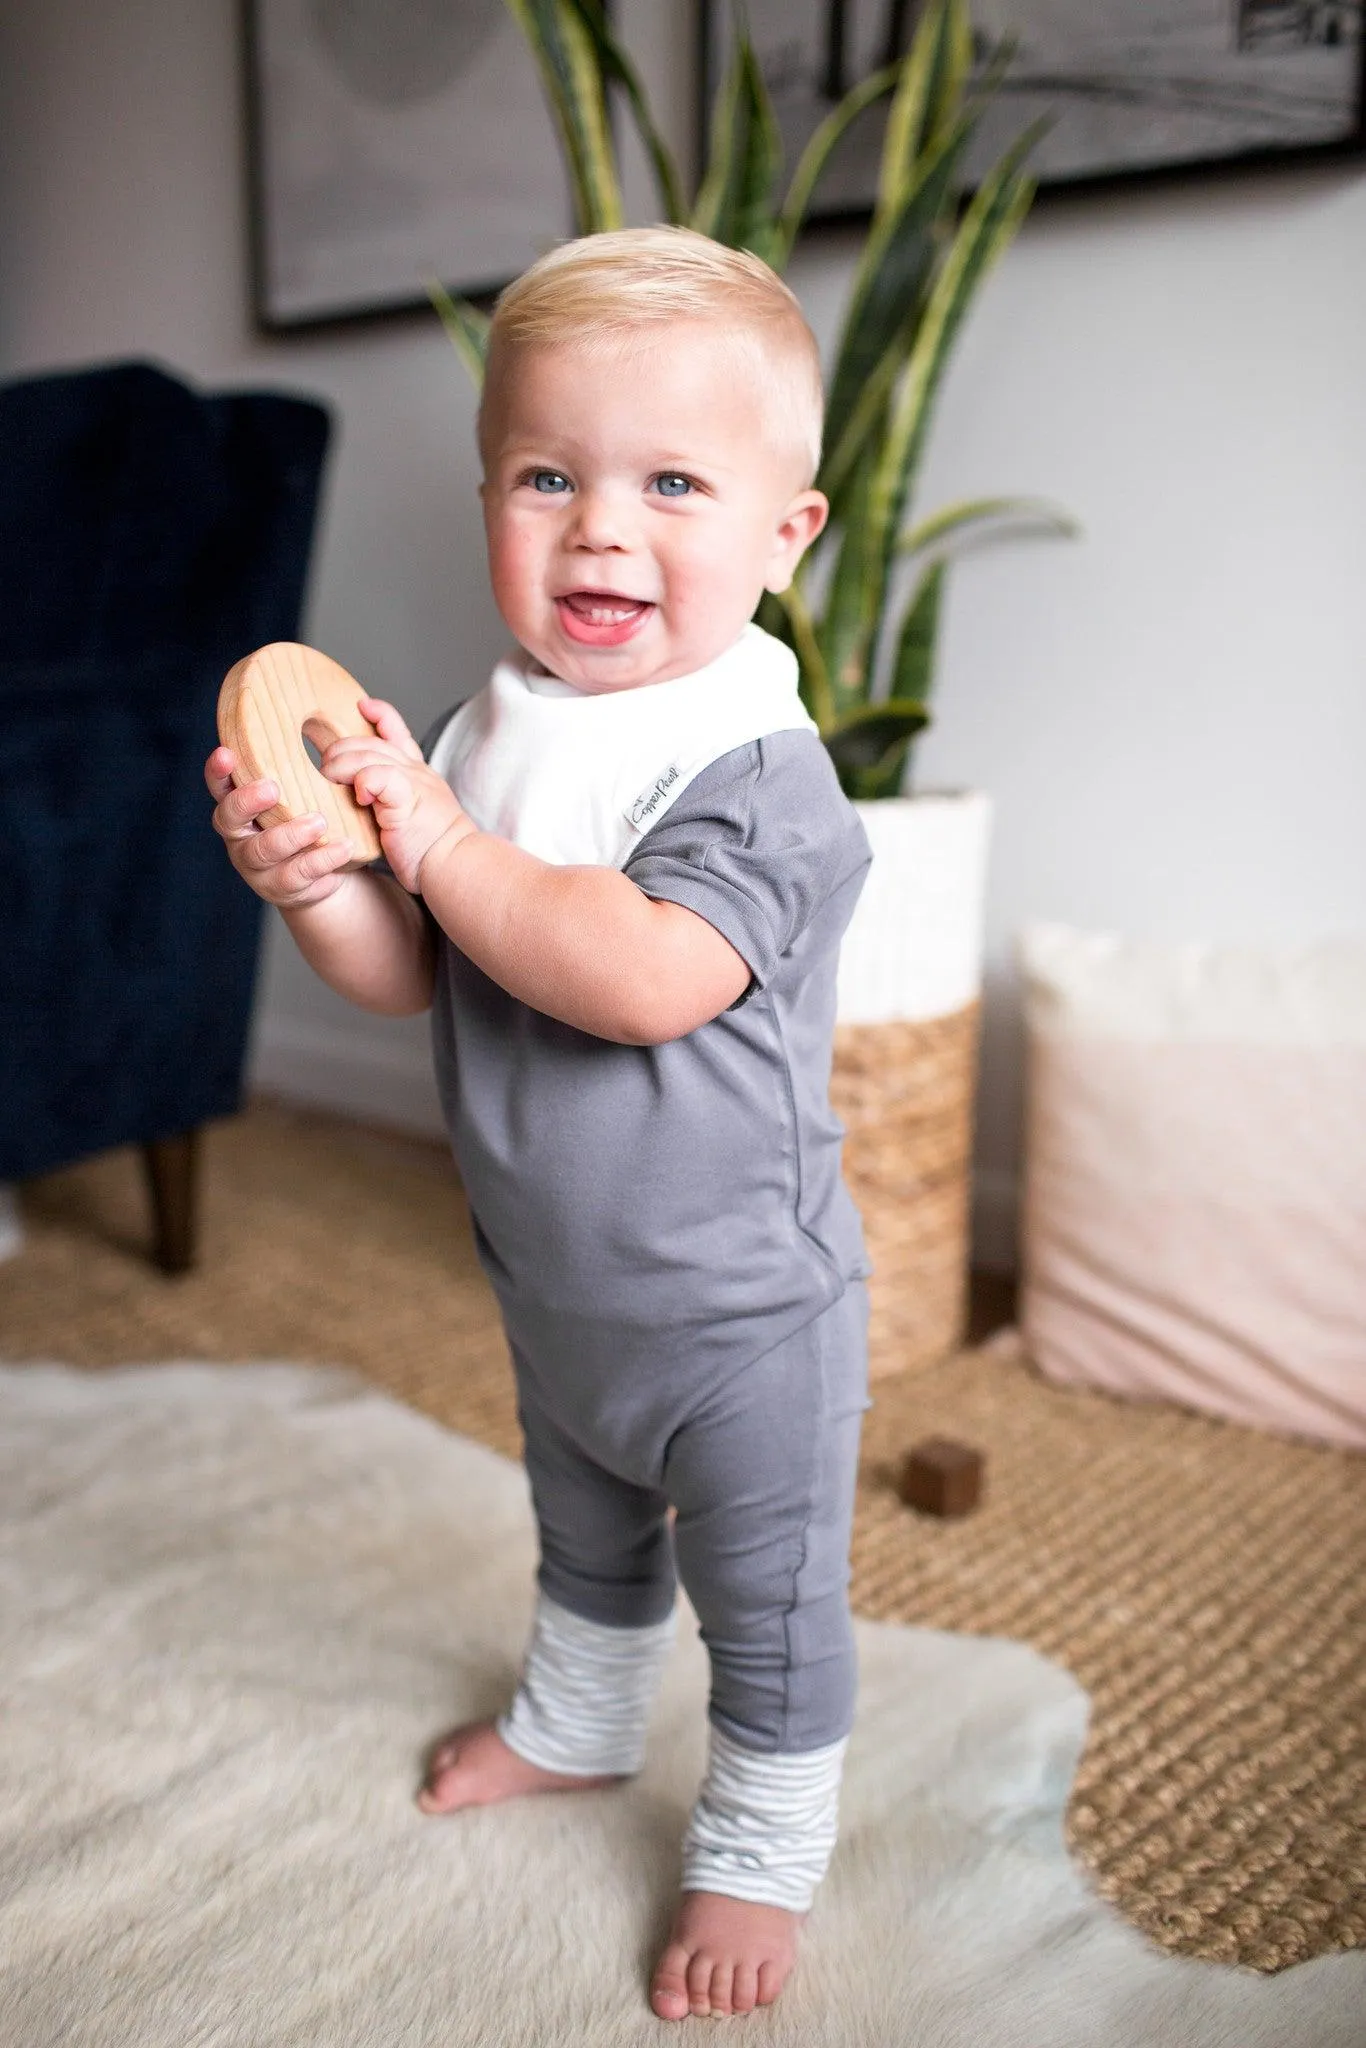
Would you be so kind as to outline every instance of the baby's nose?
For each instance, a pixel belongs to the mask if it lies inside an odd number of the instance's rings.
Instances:
[[[628,548],[630,542],[630,521],[628,512],[613,493],[580,491],[575,501],[574,539],[578,545],[597,550]]]

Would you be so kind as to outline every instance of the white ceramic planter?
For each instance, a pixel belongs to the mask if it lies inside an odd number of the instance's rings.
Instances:
[[[930,1020],[957,1012],[979,998],[982,976],[985,891],[991,820],[991,800],[981,791],[929,793],[856,805],[874,852],[874,862],[842,945],[838,981],[838,1023],[845,1024]]]

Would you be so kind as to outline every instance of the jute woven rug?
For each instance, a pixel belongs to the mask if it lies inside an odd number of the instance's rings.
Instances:
[[[1132,1407],[1042,1384],[1006,1339],[910,1379],[883,1381],[867,1429],[854,1557],[854,1602],[862,1615],[1026,1641],[1072,1671],[1092,1697],[1092,1726],[1068,1811],[1069,1840],[1101,1892],[1158,1942],[1185,1955],[1276,1970],[1335,1949],[1366,1946],[1366,1464],[1347,1455],[1268,1438],[1166,1409]],[[514,1457],[518,1438],[496,1313],[475,1262],[460,1190],[441,1150],[264,1106],[209,1136],[201,1270],[181,1281],[164,1281],[145,1262],[148,1231],[136,1158],[121,1153],[48,1178],[25,1191],[26,1246],[0,1270],[0,1357],[98,1365],[181,1358],[298,1360],[352,1365],[405,1402]],[[901,1506],[892,1481],[903,1448],[931,1432],[964,1437],[988,1454],[989,1498],[969,1520],[937,1526]]]

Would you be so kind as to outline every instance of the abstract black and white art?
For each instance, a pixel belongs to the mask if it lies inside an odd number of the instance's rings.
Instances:
[[[277,328],[422,303],[428,276],[468,292],[501,285],[573,227],[566,180],[532,56],[502,0],[251,0],[250,63],[253,102],[257,305],[263,323]]]
[[[1349,150],[1363,146],[1363,0],[972,0],[971,15],[980,54],[1009,35],[1017,49],[1004,85],[977,136],[968,175],[980,174],[1030,121],[1047,115],[1054,123],[1032,159],[1041,183],[1053,185],[1206,164]],[[823,116],[848,87],[905,51],[920,13],[919,0],[747,0],[746,11],[761,67],[774,100],[790,165]],[[816,214],[836,215],[868,207],[875,190],[882,115],[874,110],[852,133],[821,188]],[[703,91],[709,105],[727,60],[734,19],[733,0],[705,0]]]

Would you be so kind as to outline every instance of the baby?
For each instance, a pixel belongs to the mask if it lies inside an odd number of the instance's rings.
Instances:
[[[364,700],[377,736],[331,745],[324,771],[373,808],[389,870],[346,870],[347,846],[321,843],[321,817],[261,828],[276,788],[263,780],[233,790],[226,749],[206,764],[217,827],[240,874],[282,913],[305,959],[333,988],[368,1009],[397,1015],[432,1008],[437,1075],[482,1259],[507,1325],[540,1544],[537,1608],[520,1686],[502,1718],[456,1729],[436,1747],[418,1804],[433,1815],[538,1792],[607,1786],[639,1770],[650,1701],[673,1635],[677,1572],[698,1615],[711,1666],[709,1765],[683,1844],[683,1895],[649,1993],[660,2018],[743,2013],[777,1998],[835,1840],[840,1775],[856,1690],[847,1565],[859,1430],[866,1401],[866,1263],[828,1099],[837,951],[870,860],[866,839],[799,698],[792,654],[749,622],[763,591],[782,590],[828,515],[814,478],[822,426],[819,355],[794,297],[764,264],[683,229],[600,234],[555,249],[502,295],[493,320],[479,430],[491,587],[518,651],[419,748],[391,705]]]

